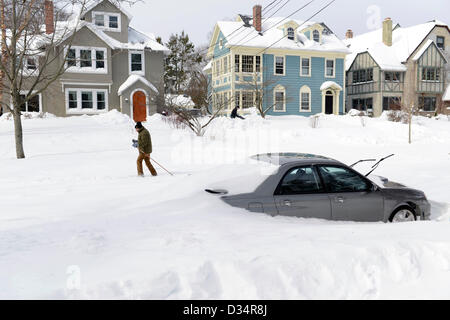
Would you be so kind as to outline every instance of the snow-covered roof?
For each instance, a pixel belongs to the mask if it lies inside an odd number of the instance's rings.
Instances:
[[[151,89],[156,93],[158,93],[158,91],[156,87],[146,79],[142,76],[133,74],[134,75],[130,75],[126,81],[119,87],[118,91],[118,95],[121,96],[123,92],[133,85],[135,83],[138,81],[140,81],[150,88]]]
[[[90,0],[86,2],[83,9],[83,13],[79,16],[82,18],[90,11],[96,7],[99,4],[105,0]],[[119,1],[112,1],[106,0],[114,6],[127,16],[131,20],[133,16],[127,11],[126,11],[120,3]]]
[[[447,87],[447,88],[443,96],[443,101],[450,101],[450,83]]]
[[[409,27],[404,28],[398,25],[393,30],[393,43],[391,47],[385,45],[382,40],[383,36],[382,28],[363,34],[357,36],[351,39],[343,40],[348,46],[352,53],[346,57],[346,68],[348,71],[359,53],[368,52],[380,67],[382,70],[399,71],[406,71],[406,67],[404,64],[424,40],[434,27],[439,26],[448,26],[444,23],[436,20],[430,22]]]
[[[275,49],[307,50],[310,51],[328,51],[345,53],[349,53],[348,49],[342,41],[335,35],[331,32],[322,35],[322,43],[318,43],[307,38],[301,31],[314,25],[318,24],[327,29],[323,24],[317,23],[310,21],[304,21],[292,19],[287,19],[283,17],[274,17],[272,18],[262,19],[262,33],[257,32],[253,25],[246,27],[244,21],[220,21],[217,23],[218,27],[227,40],[227,47],[239,46],[259,48],[263,49],[270,46]],[[291,40],[286,37],[280,40],[284,36],[284,32],[281,27],[290,24],[297,25],[296,40]],[[242,30],[235,32],[239,27]]]
[[[186,95],[168,94],[165,95],[166,103],[185,108],[194,108],[195,104],[190,96]]]
[[[326,81],[321,85],[320,90],[323,91],[328,89],[332,89],[343,90],[343,89],[340,85],[333,81]]]
[[[209,61],[205,67],[204,66],[203,71],[207,71],[211,69],[212,67],[212,61]]]

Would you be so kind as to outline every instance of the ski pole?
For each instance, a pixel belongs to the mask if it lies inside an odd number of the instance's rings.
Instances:
[[[153,158],[150,159],[152,160],[160,167],[172,176],[174,176],[174,175],[160,164]]]

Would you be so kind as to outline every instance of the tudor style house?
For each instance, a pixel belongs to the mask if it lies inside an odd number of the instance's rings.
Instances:
[[[155,37],[138,31],[130,26],[132,15],[112,1],[104,0],[97,1],[93,0],[77,18],[79,23],[72,21],[67,22],[68,26],[73,25],[77,28],[66,27],[71,32],[60,39],[57,30],[55,37],[56,41],[54,52],[65,53],[58,55],[59,64],[65,63],[65,72],[58,80],[54,82],[43,92],[22,106],[22,111],[48,112],[61,117],[86,114],[90,115],[104,113],[114,109],[129,115],[136,121],[146,121],[147,116],[156,112],[156,106],[153,98],[157,93],[157,88],[163,82],[164,62],[164,55],[168,50],[156,41]],[[45,0],[45,31],[50,36],[55,32],[53,2]],[[39,67],[39,59],[29,61],[25,67],[34,70]],[[57,22],[56,29],[65,23]]]
[[[367,111],[375,116],[380,116],[382,112],[399,106],[401,102],[410,105],[417,106],[421,113],[430,115],[440,112],[445,112],[446,108],[443,97],[450,80],[450,30],[447,24],[438,21],[434,21],[410,27],[403,27],[398,24],[394,25],[391,19],[386,18],[381,29],[354,37],[352,31],[348,30],[345,41],[352,53],[347,58],[346,64],[347,74],[347,97],[346,108]]]
[[[284,18],[263,18],[260,4],[253,7],[253,16],[239,15],[236,21],[221,21],[216,24],[209,48],[208,56],[211,60],[206,69],[210,79],[210,92],[212,99],[211,110],[223,109],[223,113],[229,114],[236,105],[244,112],[262,100],[263,110],[268,110],[267,115],[295,115],[308,116],[320,113],[335,114],[343,114],[345,98],[345,58],[349,52],[344,43],[336,37],[325,24]]]

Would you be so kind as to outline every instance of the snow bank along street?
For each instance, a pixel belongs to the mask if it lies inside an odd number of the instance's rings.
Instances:
[[[174,173],[174,178],[156,166],[159,177],[136,178],[136,151],[130,143],[136,136],[133,122],[125,115],[113,111],[103,115],[68,118],[36,118],[23,120],[26,159],[17,161],[14,154],[13,121],[0,117],[0,298],[59,298],[218,299],[387,298],[450,298],[450,123],[446,117],[431,119],[420,117],[414,118],[412,146],[407,144],[407,125],[387,121],[385,117],[365,119],[364,126],[359,116],[320,116],[319,127],[313,130],[307,117],[277,117],[264,120],[254,115],[242,120],[219,118],[208,128],[204,137],[196,137],[190,131],[172,128],[160,115],[151,116],[145,126],[151,131],[155,159]],[[336,222],[267,216],[229,207],[218,198],[204,192],[205,188],[233,179],[244,188],[249,182],[246,173],[251,164],[246,159],[252,155],[267,152],[301,152],[328,156],[349,164],[365,158],[379,158],[393,153],[397,155],[383,163],[375,173],[424,191],[432,204],[432,221],[400,224]],[[369,164],[361,164],[355,168],[364,174],[369,171]]]

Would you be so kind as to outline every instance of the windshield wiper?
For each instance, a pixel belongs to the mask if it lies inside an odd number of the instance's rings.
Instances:
[[[377,160],[375,159],[367,159],[365,160],[359,160],[359,161],[355,163],[350,166],[352,168],[358,164],[364,162],[374,162]]]
[[[384,158],[383,158],[377,162],[373,167],[372,165],[372,169],[367,175],[366,173],[366,177],[367,177],[377,169],[381,162],[385,161],[385,160],[394,156],[396,154],[392,154],[388,156]]]

